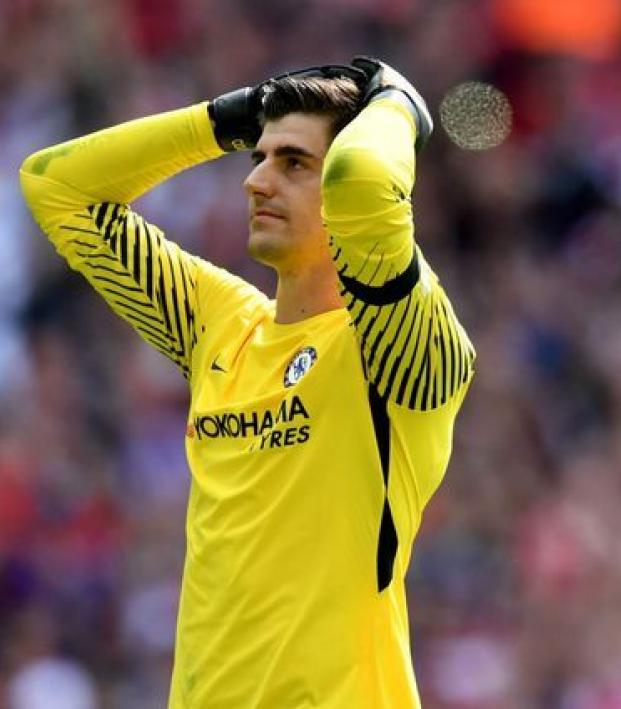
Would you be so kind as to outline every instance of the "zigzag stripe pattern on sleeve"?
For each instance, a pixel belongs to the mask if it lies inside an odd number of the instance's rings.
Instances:
[[[375,385],[380,396],[413,410],[425,411],[434,409],[445,404],[471,376],[475,355],[473,347],[458,320],[444,291],[427,265],[420,262],[420,253],[415,249],[413,263],[400,275],[391,270],[389,260],[380,259],[380,266],[371,270],[366,263],[354,274],[342,248],[337,248],[334,238],[331,242],[331,250],[341,283],[341,295],[357,331],[367,378]],[[424,283],[419,276],[421,268],[425,271]],[[364,271],[368,271],[367,280],[363,280]]]
[[[194,257],[184,252],[175,244],[166,240],[158,228],[150,225],[126,205],[102,203],[89,206],[85,213],[74,214],[70,224],[61,225],[60,229],[71,232],[72,253],[67,255],[71,265],[81,272],[116,312],[133,326],[146,341],[177,364],[186,378],[190,379],[191,353],[197,339],[195,324],[195,282],[196,262]]]

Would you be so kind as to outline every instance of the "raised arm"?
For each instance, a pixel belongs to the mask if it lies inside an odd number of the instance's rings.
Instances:
[[[369,103],[335,139],[326,157],[323,178],[323,215],[330,237],[330,245],[340,279],[344,301],[350,312],[358,334],[367,376],[382,397],[411,409],[422,411],[438,408],[452,398],[471,377],[474,351],[435,275],[427,264],[415,242],[410,198],[415,178],[415,144],[420,145],[431,128],[430,119],[418,94],[411,101],[402,90],[385,89],[377,85]]]
[[[205,102],[190,107],[132,121],[45,149],[28,157],[23,164],[20,175],[25,198],[37,222],[72,268],[82,273],[113,309],[133,326],[143,338],[175,362],[186,377],[190,377],[192,352],[202,325],[200,302],[250,298],[257,295],[250,286],[208,263],[185,252],[131,209],[128,204],[154,186],[187,168],[225,153],[217,142]]]

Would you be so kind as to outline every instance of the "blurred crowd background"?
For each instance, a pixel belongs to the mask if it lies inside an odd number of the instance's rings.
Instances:
[[[175,367],[141,342],[55,254],[28,215],[17,186],[18,164],[35,149],[130,118],[182,106],[305,64],[347,60],[357,52],[381,56],[414,80],[436,115],[443,94],[461,81],[489,81],[507,93],[515,112],[512,135],[502,146],[486,152],[464,152],[449,142],[439,127],[421,157],[414,200],[417,238],[448,291],[478,350],[478,373],[457,425],[454,453],[445,482],[426,513],[408,578],[414,660],[425,709],[620,709],[621,697],[621,6],[616,0],[27,0],[10,0],[0,5],[0,709],[152,709],[166,705],[184,541],[184,518],[188,479],[183,447],[188,394]],[[193,169],[158,188],[134,206],[180,244],[272,291],[272,275],[245,256],[246,206],[240,183],[250,166],[245,154]]]

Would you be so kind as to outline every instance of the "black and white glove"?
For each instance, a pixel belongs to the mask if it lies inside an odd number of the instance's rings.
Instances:
[[[366,78],[366,82],[362,88],[363,92],[361,102],[363,107],[378,98],[398,92],[405,96],[409,100],[404,103],[410,110],[414,118],[417,129],[417,135],[415,143],[415,149],[417,153],[422,149],[433,129],[433,122],[431,116],[424,100],[410,82],[393,68],[377,59],[361,56],[356,56],[351,63],[353,67],[363,72]]]
[[[259,119],[262,103],[262,84],[255,87],[243,87],[219,96],[208,103],[208,111],[214,130],[214,134],[219,146],[226,152],[230,152],[251,149],[255,146],[261,134],[262,129]]]
[[[396,92],[405,96],[408,100],[404,103],[411,111],[417,126],[416,151],[420,151],[433,129],[433,122],[424,100],[408,80],[390,66],[376,59],[360,56],[353,59],[350,65],[324,65],[310,67],[289,72],[267,80],[253,87],[244,87],[224,94],[210,101],[208,105],[209,116],[212,122],[216,139],[220,147],[226,152],[253,149],[260,137],[262,128],[260,120],[263,96],[270,82],[286,77],[317,77],[330,78],[345,77],[353,79],[361,90],[361,109],[375,99]]]

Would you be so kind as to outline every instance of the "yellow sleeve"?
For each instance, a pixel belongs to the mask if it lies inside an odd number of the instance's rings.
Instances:
[[[367,376],[382,397],[414,410],[424,411],[437,408],[457,394],[473,374],[474,350],[437,278],[415,244],[410,197],[415,179],[415,124],[408,110],[397,101],[387,98],[372,102],[334,140],[325,159],[322,181],[323,218],[330,237],[330,247],[339,275],[342,296],[356,328]]]
[[[34,218],[70,267],[80,272],[105,299],[115,312],[128,321],[142,337],[177,364],[186,378],[190,378],[192,352],[200,331],[204,329],[199,305],[204,301],[216,301],[234,306],[236,298],[252,297],[255,293],[251,286],[208,263],[185,252],[129,208],[128,203],[169,177],[196,164],[223,155],[213,136],[205,102],[194,106],[132,121],[39,151],[24,160],[20,174],[23,193]]]

